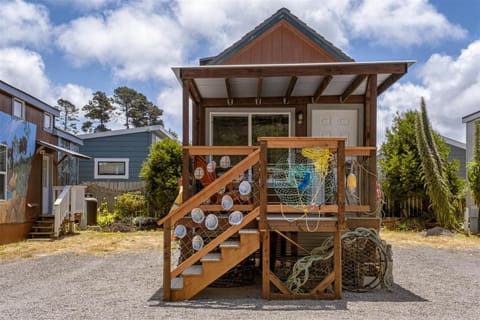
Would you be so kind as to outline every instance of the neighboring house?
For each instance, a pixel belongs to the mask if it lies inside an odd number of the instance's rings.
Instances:
[[[0,158],[0,244],[17,241],[26,238],[37,218],[45,216],[56,220],[56,227],[50,231],[58,236],[58,227],[67,213],[64,209],[60,214],[54,204],[54,200],[58,198],[56,192],[64,190],[54,187],[61,183],[76,184],[78,181],[75,175],[75,168],[76,158],[89,158],[77,152],[81,140],[67,133],[54,128],[55,118],[59,116],[59,110],[27,93],[16,88],[0,80]]]
[[[473,161],[474,130],[476,121],[480,121],[480,111],[477,111],[462,118],[462,122],[466,124],[466,163]],[[467,226],[469,221],[470,231],[476,233],[480,232],[479,213],[479,208],[474,204],[473,199],[470,192],[468,190],[467,195],[467,213],[465,222]]]
[[[341,298],[342,283],[341,279],[340,242],[335,240],[334,251],[335,266],[327,277],[303,294],[294,293],[287,288],[276,266],[319,245],[326,232],[338,239],[345,228],[378,226],[378,219],[367,217],[377,209],[376,164],[377,96],[384,92],[407,72],[414,61],[356,62],[283,7],[238,41],[215,57],[200,59],[200,66],[173,67],[174,72],[183,89],[183,204],[160,221],[164,226],[164,285],[163,296],[165,300],[190,299],[213,281],[259,249],[262,238],[262,297],[267,298]],[[309,171],[304,152],[315,161],[316,170],[320,170],[320,152],[334,152],[335,168],[328,166],[332,172],[329,187],[313,186],[318,180],[317,172]],[[287,205],[278,190],[273,188],[275,183],[284,183],[289,196],[298,200],[299,192],[311,196],[302,207]],[[345,197],[345,172],[363,172],[357,183],[349,176],[350,198]],[[180,239],[180,251],[170,237],[170,230],[175,230],[176,240]],[[236,245],[221,243],[230,237],[241,239]],[[282,167],[275,165],[284,148]],[[310,213],[313,217],[310,225],[307,218]],[[199,184],[201,191],[194,193]],[[296,158],[301,151],[303,157]]]
[[[118,130],[78,135],[79,138],[83,140],[83,144],[80,148],[80,152],[90,155],[92,159],[80,161],[79,178],[81,182],[103,182],[107,181],[126,182],[141,182],[140,174],[141,168],[149,153],[151,144],[164,138],[174,138],[160,125],[153,126]]]
[[[458,176],[464,179],[465,179],[466,175],[466,144],[450,138],[443,136],[442,137],[443,139],[447,145],[450,149],[450,154],[449,152],[448,159],[449,161],[456,160],[460,163],[459,164]]]

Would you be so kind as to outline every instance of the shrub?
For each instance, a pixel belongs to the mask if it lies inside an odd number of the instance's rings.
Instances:
[[[134,192],[128,192],[118,196],[116,198],[114,209],[115,214],[121,219],[128,218],[132,218],[138,216],[143,216],[147,214],[147,203],[144,195],[143,195],[138,191]]]
[[[114,221],[118,219],[118,216],[113,212],[109,212],[108,207],[108,202],[106,201],[102,201],[101,205],[98,207],[97,212],[97,223],[100,227],[104,227],[112,224]]]
[[[158,217],[162,217],[168,213],[178,193],[178,180],[181,175],[182,157],[182,150],[180,144],[174,140],[170,139],[164,139],[156,143],[152,144],[147,160],[143,164],[140,177],[145,181],[146,189],[146,198],[148,202],[150,210],[150,214],[154,214]]]

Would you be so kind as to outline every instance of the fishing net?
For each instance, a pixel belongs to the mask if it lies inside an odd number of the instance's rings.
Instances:
[[[334,198],[334,195],[336,183],[334,171],[334,156],[328,149],[314,148],[304,148],[302,149],[290,149],[289,152],[279,159],[272,169],[272,179],[275,192],[282,204],[299,209],[304,210],[312,206],[319,206],[326,203],[327,200]]]

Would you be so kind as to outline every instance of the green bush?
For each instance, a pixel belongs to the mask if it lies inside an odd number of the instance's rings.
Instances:
[[[159,217],[165,216],[169,211],[178,193],[178,180],[181,176],[182,156],[182,150],[180,144],[174,140],[170,139],[164,139],[152,145],[147,159],[143,164],[141,172],[141,178],[145,181],[146,189],[146,198],[148,202],[150,210],[150,214]]]
[[[116,197],[114,208],[114,212],[118,218],[122,219],[127,218],[132,218],[138,216],[143,216],[147,215],[147,203],[144,195],[141,194],[141,192],[137,191],[135,192],[128,192],[123,194]]]
[[[108,207],[108,202],[106,201],[102,201],[101,205],[98,207],[97,212],[97,223],[100,227],[104,227],[108,225],[110,225],[116,220],[118,220],[118,216],[113,212],[109,212]]]

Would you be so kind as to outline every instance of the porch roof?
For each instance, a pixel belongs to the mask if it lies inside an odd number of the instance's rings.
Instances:
[[[280,101],[284,103],[318,103],[324,100],[335,103],[344,103],[348,100],[355,100],[355,96],[365,96],[369,77],[376,74],[377,95],[381,94],[406,73],[414,61],[388,61],[386,62],[344,62],[322,63],[280,64],[225,65],[213,65],[174,67],[172,69],[178,80],[188,91],[189,95],[195,103],[203,105],[228,105],[240,103],[251,104],[271,103]]]
[[[91,157],[62,147],[40,140],[36,140],[37,144],[40,145],[40,148],[47,148],[56,151],[64,153],[67,155],[79,158],[88,160],[92,158]]]

